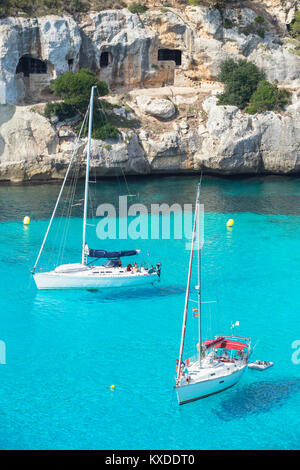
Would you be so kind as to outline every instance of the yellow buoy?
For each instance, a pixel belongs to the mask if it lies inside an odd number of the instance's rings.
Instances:
[[[115,388],[115,385],[111,385],[110,388],[112,390],[116,389]]]
[[[229,219],[226,224],[227,227],[232,227],[234,224],[234,220],[233,219]]]
[[[29,225],[30,221],[30,217],[29,216],[25,216],[23,220],[23,224],[25,225]]]

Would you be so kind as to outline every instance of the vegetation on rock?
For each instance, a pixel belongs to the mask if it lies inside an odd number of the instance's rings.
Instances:
[[[105,115],[96,104],[98,103],[97,96],[104,96],[108,94],[108,87],[106,83],[98,80],[96,74],[88,69],[83,68],[78,73],[68,72],[58,77],[51,83],[50,87],[54,94],[56,96],[63,100],[62,102],[47,103],[45,110],[45,116],[49,118],[55,115],[61,120],[67,119],[79,113],[83,118],[89,105],[91,87],[96,86],[95,104],[93,118],[93,138],[104,140],[107,138],[117,138],[119,131],[115,126],[108,122]],[[83,135],[87,135],[85,129]]]
[[[90,93],[92,86],[96,86],[99,96],[104,96],[108,94],[108,87],[105,81],[99,81],[95,73],[86,68],[82,68],[77,74],[70,71],[61,75],[50,84],[50,88],[54,95],[62,99],[67,104],[73,107],[76,111],[82,115],[84,115],[88,106],[90,97]]]
[[[62,102],[51,102],[46,104],[44,112],[45,117],[49,119],[54,116],[58,116],[56,117],[61,121],[71,118],[77,114],[76,111],[72,105]]]
[[[295,16],[295,20],[291,23],[290,28],[290,32],[291,36],[295,38],[300,40],[300,11],[297,11]]]
[[[55,14],[60,15],[64,13],[67,13],[72,15],[78,13],[84,13],[90,10],[99,11],[107,9],[118,9],[126,7],[126,3],[121,0],[30,0],[32,1],[24,0],[0,0],[0,17],[21,15],[30,17],[41,16],[47,14]]]
[[[290,103],[290,92],[283,88],[278,88],[276,83],[272,84],[265,79],[265,74],[253,63],[240,59],[237,63],[232,59],[228,59],[221,64],[218,80],[224,83],[224,92],[219,97],[218,105],[232,105],[237,106],[241,109],[245,109],[249,114],[253,114],[269,110],[281,111],[286,105]]]
[[[246,109],[246,113],[253,114],[269,110],[279,111],[283,109],[287,105],[290,103],[290,92],[286,89],[282,88],[278,88],[276,83],[271,83],[263,79],[258,85],[257,89],[252,95],[250,99],[250,104]]]
[[[130,4],[128,8],[129,11],[134,14],[137,13],[143,13],[147,11],[148,9],[148,7],[144,4],[139,3],[135,2],[134,2]]]
[[[265,78],[265,74],[254,64],[243,59],[241,59],[236,62],[232,59],[227,59],[221,63],[220,70],[217,79],[225,84],[224,93],[219,96],[219,104],[226,105],[233,105],[237,106],[241,109],[244,109],[247,105],[251,96],[256,89],[259,82]]]

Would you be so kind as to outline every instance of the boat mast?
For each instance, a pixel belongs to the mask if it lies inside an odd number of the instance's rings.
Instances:
[[[201,369],[201,250],[200,229],[200,225],[201,221],[200,216],[200,192],[201,188],[202,174],[201,177],[198,187],[197,201],[198,207],[198,330],[199,352],[199,366]]]
[[[191,252],[190,256],[189,265],[188,279],[187,284],[185,302],[183,319],[182,330],[180,349],[179,358],[177,374],[177,381],[179,381],[181,372],[181,367],[185,335],[187,317],[187,313],[189,298],[190,285],[193,257],[196,229],[198,210],[198,193],[197,196],[195,211],[193,231],[192,240]],[[198,191],[199,193],[199,186]]]
[[[88,197],[89,180],[90,160],[91,145],[92,123],[93,115],[94,93],[95,88],[96,90],[96,85],[91,88],[91,92],[89,108],[89,116],[88,139],[88,147],[87,152],[86,169],[85,188],[84,203],[83,222],[83,226],[82,249],[82,254],[81,263],[86,264],[85,246],[86,242],[86,221],[87,217]]]
[[[31,271],[32,274],[34,274],[44,247],[54,218],[56,213],[57,209],[59,203],[66,183],[72,164],[79,146],[81,134],[86,122],[87,117],[87,113],[86,113],[80,129],[80,131],[75,143],[75,145],[70,162],[67,169],[61,188],[53,211],[46,232],[39,252],[36,261],[32,270]]]

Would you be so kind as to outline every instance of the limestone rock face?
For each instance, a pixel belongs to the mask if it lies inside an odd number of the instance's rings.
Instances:
[[[217,96],[211,96],[203,102],[203,109],[207,116],[207,120],[199,119],[198,126],[192,126],[184,120],[180,120],[172,132],[160,132],[151,138],[145,130],[139,131],[139,137],[135,131],[122,132],[117,141],[92,141],[91,152],[91,165],[95,170],[97,175],[115,175],[115,169],[122,167],[125,173],[132,174],[191,172],[202,170],[218,174],[291,174],[300,172],[300,129],[299,112],[292,103],[282,115],[270,112],[254,115],[247,115],[234,106],[217,106]],[[0,180],[19,181],[63,178],[74,149],[75,141],[73,133],[69,131],[67,126],[56,125],[56,129],[48,120],[26,107],[18,107],[7,105],[0,108]],[[82,139],[79,145],[79,156],[84,162],[87,146],[87,139]]]
[[[74,134],[66,129],[59,127],[55,129],[46,118],[32,111],[27,107],[17,107],[9,105],[0,105],[0,181],[9,181],[16,182],[30,180],[46,180],[63,178],[75,146]],[[139,142],[137,135],[130,130],[128,133],[120,136],[119,140],[111,143],[96,140],[92,140],[91,151],[91,167],[96,168],[96,173],[100,175],[115,175],[115,167],[122,167],[127,174],[146,174],[150,172],[150,165]],[[87,149],[87,139],[82,139],[78,146],[78,156],[84,161]]]
[[[138,96],[136,100],[139,108],[142,113],[153,116],[159,119],[164,119],[164,120],[172,118],[175,114],[176,110],[174,105],[171,101],[167,99],[155,98],[148,96]]]
[[[49,179],[63,176],[64,172],[61,172],[61,163],[60,158],[57,158],[57,149],[58,139],[55,131],[47,119],[32,111],[25,107],[18,107],[7,105],[0,105],[0,180],[21,181],[31,179]]]
[[[224,8],[221,12],[204,5],[188,6],[182,11],[174,8],[163,12],[157,9],[150,9],[144,15],[132,14],[127,9],[102,11],[98,13],[91,12],[76,20],[67,15],[61,16],[50,15],[39,18],[6,18],[0,20],[0,104],[20,104],[25,101],[29,103],[43,98],[50,81],[68,70],[75,71],[83,67],[87,67],[95,71],[100,79],[106,81],[112,89],[118,87],[127,87],[163,86],[167,84],[182,84],[190,86],[191,80],[216,79],[221,62],[230,56],[235,59],[248,58],[264,69],[269,80],[277,79],[281,82],[297,84],[297,80],[300,75],[300,57],[295,52],[295,46],[281,37],[288,23],[293,19],[299,0],[290,0],[283,3],[278,0],[266,0],[264,5],[251,7],[250,1],[245,8]],[[32,73],[28,76],[16,71],[20,59],[27,56],[43,61],[47,67],[47,73]],[[258,34],[253,25],[261,9],[266,16],[264,37]],[[278,29],[270,24],[271,13],[278,12]],[[159,51],[166,51],[166,55],[160,55]]]
[[[56,118],[50,122],[23,104],[51,100],[47,91],[50,81],[66,71],[87,67],[95,71],[100,80],[104,80],[123,97],[134,88],[147,88],[146,94],[136,94],[136,109],[129,112],[122,105],[107,112],[119,122],[131,121],[130,128],[139,120],[147,123],[148,127],[123,132],[118,141],[92,141],[92,165],[100,175],[114,175],[116,167],[122,167],[127,174],[205,171],[222,174],[247,174],[268,173],[287,174],[300,172],[300,141],[299,118],[300,60],[294,41],[285,36],[287,24],[291,23],[300,4],[299,0],[266,0],[258,2],[244,2],[246,7],[214,9],[204,5],[186,7],[181,10],[174,8],[162,11],[157,8],[149,9],[144,15],[132,14],[126,9],[91,12],[75,20],[71,17],[50,15],[40,18],[6,18],[0,20],[0,180],[20,181],[25,180],[62,178],[74,148],[75,136],[70,122],[59,123]],[[197,90],[208,80],[215,80],[221,62],[229,57],[237,60],[241,58],[251,60],[264,70],[269,81],[278,80],[280,86],[286,86],[294,91],[292,104],[281,114],[270,112],[250,116],[233,106],[218,106],[216,96],[210,96],[203,102],[203,116],[193,95],[189,104],[192,110],[182,115],[176,111],[173,100],[179,110],[182,104],[180,95],[172,92],[172,100],[165,99],[169,85]],[[46,72],[20,71],[20,59],[29,58],[43,62]],[[257,34],[255,19],[259,14],[265,17],[264,34]],[[78,148],[83,159],[87,142],[83,139]],[[157,97],[148,90],[152,86],[161,88]],[[278,25],[271,24],[273,13],[278,17]]]
[[[295,52],[295,46],[288,43],[280,47],[264,50],[263,47],[259,47],[249,55],[248,59],[253,62],[259,67],[265,71],[267,79],[270,81],[278,80],[283,85],[295,84],[293,86],[299,86],[300,66],[300,58]]]
[[[117,85],[126,86],[138,83],[142,83],[147,79],[150,72],[149,59],[154,42],[155,33],[144,26],[138,14],[132,14],[126,9],[122,10],[109,10],[98,13],[90,13],[80,24],[82,43],[80,58],[80,66],[91,68],[99,72],[100,79],[106,81],[110,84]],[[107,54],[105,63],[102,62],[103,54]]]
[[[208,114],[208,118],[206,126],[206,132],[202,133],[203,140],[200,151],[195,154],[195,161],[198,168],[211,170],[215,172],[229,174],[256,173],[288,173],[299,172],[300,166],[300,148],[299,144],[300,132],[299,114],[293,110],[283,115],[279,115],[273,112],[268,112],[251,116],[243,113],[234,106],[217,106],[217,97],[210,97],[205,101],[203,106]]]
[[[71,61],[74,66],[78,63],[81,40],[78,26],[74,20],[68,16],[59,17],[50,15],[40,18],[7,18],[0,20],[0,103],[4,104],[7,103],[13,104],[21,102],[24,98],[27,87],[34,95],[34,80],[44,79],[46,87],[54,77],[69,70]],[[42,74],[43,78],[38,74],[33,74],[25,83],[23,73],[16,74],[16,69],[20,58],[27,55],[47,62],[47,74]],[[35,87],[40,88],[39,82]]]
[[[123,135],[118,143],[114,142],[110,145],[105,142],[93,140],[91,147],[91,167],[96,168],[96,174],[105,176],[108,175],[115,175],[115,168],[119,168],[121,167],[126,174],[145,174],[150,173],[150,166],[138,139],[137,135],[133,132],[129,132],[128,134]],[[87,150],[85,146],[84,151],[84,155]]]

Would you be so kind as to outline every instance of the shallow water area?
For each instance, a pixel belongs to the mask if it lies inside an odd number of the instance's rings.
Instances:
[[[184,239],[101,241],[97,239],[94,227],[90,227],[90,237],[98,249],[142,249],[138,262],[162,263],[162,281],[155,287],[104,292],[74,291],[37,291],[30,273],[42,241],[59,190],[60,184],[0,185],[0,339],[6,344],[6,364],[0,364],[0,449],[297,449],[299,445],[300,366],[293,343],[299,339],[300,231],[300,187],[298,178],[269,178],[236,179],[204,178],[201,193],[205,211],[202,262],[203,301],[217,301],[212,304],[203,304],[203,325],[204,339],[220,333],[230,334],[230,323],[239,320],[240,326],[234,333],[251,337],[254,347],[253,358],[274,362],[274,366],[263,372],[249,369],[236,386],[222,393],[179,407],[173,390],[176,361],[178,357],[189,255]],[[151,203],[194,204],[198,177],[185,177],[129,178],[130,203],[140,202],[149,208]],[[65,252],[66,260],[80,261],[82,221],[79,207],[70,220],[68,244]],[[118,204],[119,187],[113,179],[96,183],[95,194],[98,202]],[[197,319],[192,317],[192,304],[189,310],[186,357],[193,353],[197,337]],[[53,235],[45,254],[45,262],[50,251],[54,249],[57,238]],[[232,230],[225,227],[229,217],[235,220]],[[31,223],[25,227],[22,222],[25,215],[31,216]],[[175,213],[171,222],[178,225],[180,217]],[[197,268],[195,264],[192,285],[196,285]]]

